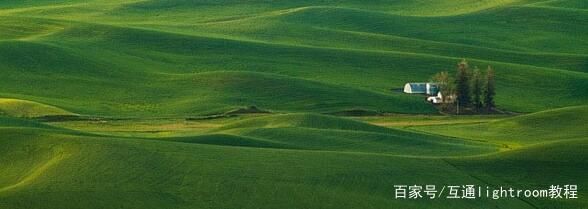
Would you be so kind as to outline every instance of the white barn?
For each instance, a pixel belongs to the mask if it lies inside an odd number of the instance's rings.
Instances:
[[[406,83],[404,86],[404,93],[413,94],[421,94],[434,95],[438,93],[438,86],[434,83]]]

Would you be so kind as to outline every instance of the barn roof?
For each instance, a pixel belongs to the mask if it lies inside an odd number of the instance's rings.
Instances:
[[[410,86],[412,91],[415,92],[426,92],[426,83],[408,83]]]

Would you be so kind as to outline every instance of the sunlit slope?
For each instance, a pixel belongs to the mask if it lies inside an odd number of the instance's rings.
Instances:
[[[292,151],[281,149],[260,149],[213,146],[153,140],[95,138],[38,131],[39,137],[31,136],[32,130],[3,128],[0,143],[3,151],[0,158],[11,162],[0,168],[0,173],[9,173],[10,177],[3,178],[0,187],[0,207],[11,208],[100,208],[116,206],[124,207],[159,208],[165,207],[186,208],[212,207],[217,208],[274,208],[279,207],[296,208],[300,207],[353,208],[402,206],[418,208],[426,208],[429,204],[395,200],[391,195],[394,189],[393,185],[408,182],[430,181],[442,184],[454,184],[462,182],[483,183],[440,159],[399,158],[380,155]],[[472,207],[480,202],[441,200],[440,208]],[[523,201],[515,200],[501,201],[500,205],[527,209]],[[497,206],[498,202],[489,200],[480,200],[486,205]],[[32,157],[28,152],[34,152],[36,157]],[[25,151],[20,147],[29,147]],[[437,172],[431,173],[431,168]]]
[[[554,0],[550,1],[540,1],[529,5],[527,6],[547,7],[557,9],[569,9],[579,11],[586,11],[587,8],[588,10],[588,6],[584,1],[578,0]]]
[[[159,208],[163,207],[190,208],[210,207],[219,208],[300,207],[323,206],[327,208],[342,208],[371,206],[403,205],[408,203],[396,202],[388,195],[394,190],[385,185],[394,183],[388,175],[411,167],[421,161],[409,160],[400,161],[370,156],[363,156],[296,152],[290,153],[280,153],[273,151],[232,149],[181,144],[145,143],[138,149],[133,145],[110,140],[101,140],[99,144],[88,146],[83,142],[73,148],[77,153],[61,160],[47,169],[28,184],[0,193],[2,205],[12,208],[72,208],[76,207],[93,208],[101,208],[116,205],[124,207]],[[434,166],[436,170],[453,174],[457,178],[470,178],[439,160],[430,160],[422,165],[428,168],[415,168],[411,170],[424,172]],[[467,207],[471,202],[461,202],[452,204]],[[395,179],[409,181],[414,178],[409,176]],[[43,195],[39,195],[39,190],[43,190]]]
[[[574,24],[587,16],[584,12],[561,11],[552,7],[538,7],[533,5],[542,5],[543,1],[525,1],[505,0],[471,1],[396,1],[392,2],[384,1],[371,2],[367,4],[356,1],[292,1],[274,2],[269,6],[260,1],[221,1],[212,3],[207,1],[119,1],[89,2],[82,4],[72,4],[64,8],[29,7],[34,11],[13,12],[9,9],[4,9],[5,13],[14,16],[32,16],[42,18],[51,18],[89,22],[153,27],[158,26],[167,26],[171,29],[188,31],[203,30],[220,23],[241,22],[241,27],[224,25],[222,33],[238,30],[264,31],[269,27],[281,26],[293,29],[288,23],[302,23],[306,25],[319,25],[326,28],[345,28],[358,32],[372,32],[389,35],[402,35],[406,37],[483,46],[495,48],[504,48],[516,50],[533,49],[540,51],[552,51],[567,53],[580,50],[585,53],[585,48],[573,44],[581,40],[586,44],[584,39],[568,33],[584,31],[585,26]],[[500,5],[491,10],[487,10],[443,17],[415,17],[382,12],[387,7],[398,7],[407,10],[409,3],[423,9],[432,8],[443,10],[438,4],[454,5],[451,11],[462,8],[473,7],[489,3],[495,5]],[[567,47],[551,47],[554,45],[559,46],[565,43]],[[69,5],[62,2],[51,5]],[[540,21],[545,18],[550,18],[548,22]],[[561,35],[567,35],[564,39],[560,39]],[[511,28],[517,28],[515,34]],[[196,10],[199,15],[193,15]],[[26,3],[21,6],[27,8]],[[282,36],[289,34],[284,32]]]
[[[58,2],[50,1],[19,1],[9,0],[1,3],[0,7],[7,9],[11,12],[17,13],[26,11],[39,13],[45,10],[54,11],[49,13],[56,16],[68,16],[74,14],[78,15],[95,16],[98,14],[107,14],[111,9],[121,13],[134,14],[164,9],[173,10],[197,10],[209,12],[215,11],[224,16],[238,16],[247,15],[254,11],[265,11],[277,8],[289,8],[294,7],[317,6],[345,7],[378,11],[384,13],[399,14],[413,16],[442,16],[459,15],[511,6],[524,5],[532,3],[542,2],[538,0],[459,0],[449,1],[421,0],[415,1],[403,0],[399,1],[385,0],[374,1],[367,4],[361,1],[355,0],[333,1],[324,0],[314,1],[309,0],[281,1],[272,2],[271,6],[266,5],[264,1],[260,0],[243,2],[243,1],[228,0],[216,1],[193,1],[137,0],[118,0],[96,1],[64,0]],[[95,13],[85,14],[78,9],[82,9],[96,6],[102,6],[105,10],[99,10]],[[185,17],[184,14],[177,14],[169,13],[168,16],[177,17]],[[67,11],[60,13],[54,12],[55,11]]]
[[[418,98],[401,95],[392,95],[340,86],[277,75],[247,72],[216,72],[195,74],[191,76],[184,75],[170,78],[170,82],[179,86],[188,86],[185,90],[178,91],[188,97],[184,100],[190,103],[189,98],[195,98],[196,104],[200,103],[204,105],[209,104],[218,106],[210,109],[253,105],[271,111],[301,111],[330,112],[343,111],[347,108],[355,108],[373,110],[379,110],[385,112],[411,112],[434,111]]]
[[[255,106],[265,110],[281,112],[286,111],[337,112],[355,108],[386,112],[405,112],[409,113],[426,112],[431,112],[435,110],[418,97],[411,97],[399,94],[387,94],[371,91],[272,74],[245,72],[217,71],[219,72],[188,74],[149,74],[144,77],[137,76],[136,78],[99,76],[91,77],[83,83],[75,82],[76,78],[67,78],[71,82],[58,83],[46,77],[32,75],[25,80],[17,73],[7,78],[12,82],[5,82],[6,88],[18,93],[13,96],[34,95],[36,100],[45,100],[56,103],[80,113],[89,114],[111,115],[115,114],[170,115],[190,115],[217,114],[240,107]],[[16,87],[9,84],[27,83],[30,85]],[[93,103],[97,98],[105,103]]]
[[[2,134],[1,140],[2,146],[0,149],[4,153],[0,160],[4,166],[0,171],[0,196],[12,190],[21,189],[31,184],[35,183],[37,177],[41,176],[58,161],[66,156],[64,148],[61,144],[39,144],[32,146],[26,146],[27,140],[34,138],[41,138],[45,139],[56,138],[65,138],[65,137],[53,134],[47,130],[27,128],[10,128],[2,127],[0,131]],[[0,207],[7,207],[0,203]]]
[[[49,144],[41,143],[31,146],[25,145],[39,139],[53,139],[66,140],[72,132],[64,129],[58,128],[32,121],[10,117],[0,116],[0,145],[0,150],[3,154],[0,157],[0,162],[3,166],[0,170],[0,196],[7,191],[24,187],[34,182],[36,177],[41,175],[57,161],[64,157],[64,148],[61,143],[57,143]],[[1,203],[0,207],[7,207]]]
[[[484,207],[545,208],[557,204],[572,208],[579,208],[585,201],[543,201],[539,200],[523,201],[518,199],[500,200],[479,199],[475,201],[438,199],[434,203],[393,199],[394,185],[430,182],[439,185],[460,185],[465,183],[478,185],[528,187],[555,184],[567,184],[569,179],[582,188],[587,183],[583,175],[586,163],[585,141],[580,140],[534,146],[483,157],[442,158],[443,156],[422,158],[419,152],[410,153],[404,157],[376,154],[357,146],[355,150],[322,152],[288,147],[269,146],[260,143],[246,147],[229,143],[218,146],[204,145],[187,141],[163,139],[159,140],[81,136],[49,128],[34,128],[34,122],[21,126],[7,126],[5,122],[0,122],[0,160],[5,166],[0,167],[0,208],[101,208],[114,206],[137,208],[199,208],[203,207],[222,208],[303,208],[310,207],[333,208],[388,208],[393,207],[428,208],[433,204],[438,208],[466,208],[477,207],[482,203]],[[379,132],[389,130],[351,121],[312,115],[285,115],[242,122],[244,127],[285,127],[293,124],[307,127],[306,131],[323,128],[352,130],[369,138],[368,131]],[[208,140],[235,140],[236,136],[220,135],[210,135]],[[284,131],[272,139],[287,138],[288,132]],[[325,121],[315,125],[318,120]],[[331,132],[321,136],[328,137]]]
[[[571,107],[551,110],[529,114],[512,118],[499,120],[487,123],[471,125],[428,126],[418,127],[414,127],[417,129],[440,134],[465,138],[494,141],[499,141],[518,144],[527,144],[549,143],[562,140],[572,140],[580,138],[585,138],[588,134],[588,130],[585,125],[588,121],[588,106],[579,106],[575,107]]]
[[[498,72],[498,106],[505,110],[529,112],[586,103],[588,94],[573,89],[587,89],[585,36],[580,35],[588,30],[581,23],[587,14],[535,6],[543,3],[536,1],[482,1],[438,2],[436,7],[424,1],[375,2],[367,5],[354,1],[329,2],[291,1],[265,5],[260,2],[140,1],[72,1],[55,3],[26,1],[20,2],[6,2],[0,14],[5,16],[0,22],[2,28],[0,48],[3,81],[0,92],[2,96],[42,102],[85,114],[97,114],[141,112],[145,115],[162,113],[179,115],[212,113],[218,101],[199,101],[203,108],[190,107],[170,108],[179,103],[190,104],[195,98],[185,94],[173,93],[172,89],[190,88],[169,83],[169,77],[190,79],[193,73],[216,71],[248,71],[278,74],[351,89],[345,98],[358,99],[357,92],[372,91],[399,100],[375,99],[391,108],[367,107],[374,111],[407,112],[430,112],[417,97],[411,98],[389,91],[411,81],[424,81],[436,72],[452,68],[461,57],[469,58],[474,66],[494,65]],[[459,15],[409,15],[394,13],[392,7],[420,8],[425,14],[428,8],[451,8],[451,4],[466,8],[477,8]],[[260,98],[242,103],[230,102],[231,106],[263,104],[272,98]],[[333,105],[324,109],[352,109],[366,106],[351,103]],[[320,111],[311,104],[288,110]],[[491,10],[481,5],[491,5]],[[417,105],[413,110],[405,109]],[[267,89],[271,86],[258,86]]]
[[[534,8],[513,8],[464,16],[430,18],[410,17],[386,14],[371,11],[357,10],[346,8],[308,7],[306,8],[288,9],[255,17],[222,21],[215,21],[203,24],[195,24],[193,28],[189,23],[170,26],[165,24],[151,23],[149,27],[159,27],[170,30],[214,33],[277,42],[329,47],[402,52],[453,57],[465,57],[485,60],[556,68],[577,71],[586,71],[586,50],[578,46],[586,45],[586,40],[577,34],[587,31],[585,27],[575,25],[585,19],[587,14]],[[541,20],[549,17],[551,21],[547,23]],[[515,32],[511,28],[525,28]]]
[[[271,142],[288,147],[309,150],[320,150],[375,153],[384,153],[392,155],[425,157],[426,156],[450,156],[486,154],[498,151],[497,145],[471,142],[455,139],[380,127],[357,121],[329,116],[310,114],[285,114],[287,115],[268,116],[249,119],[229,124],[213,132],[224,133],[256,139],[260,141]],[[223,144],[221,139],[218,144]]]
[[[75,114],[59,108],[35,102],[23,100],[13,99],[0,98],[0,115],[4,115],[16,117],[38,117],[56,115],[64,116],[65,115],[75,115]]]
[[[507,186],[524,189],[546,189],[551,185],[577,185],[579,194],[584,193],[588,191],[585,187],[588,183],[584,174],[588,166],[588,157],[585,150],[588,148],[588,139],[585,133],[580,139],[537,145],[493,156],[468,159],[461,159],[449,160],[449,162],[458,168],[469,173],[473,177],[483,180],[486,184],[498,186]],[[563,199],[529,198],[526,203],[536,208],[551,208],[555,207],[570,208],[583,208],[588,202],[587,200],[579,198],[567,200]],[[562,134],[566,131],[560,130]]]
[[[402,98],[395,102],[379,99],[378,103],[388,103],[390,108],[374,107],[374,111],[415,112],[405,109],[417,105],[416,110],[427,112],[420,97],[409,97],[389,90],[398,88],[408,81],[425,80],[434,72],[454,65],[456,58],[406,53],[350,50],[268,43],[251,40],[237,40],[214,37],[184,35],[165,32],[92,25],[71,28],[43,38],[43,42],[11,41],[0,43],[5,58],[3,62],[6,81],[2,83],[5,95],[54,104],[62,102],[62,107],[73,110],[87,108],[76,112],[104,114],[108,112],[140,111],[144,109],[156,109],[147,111],[157,112],[162,103],[189,97],[165,89],[185,89],[191,86],[171,83],[169,77],[189,79],[195,79],[190,73],[222,70],[267,72],[308,79],[333,86],[342,86],[353,90],[347,92],[349,100],[363,95],[353,94],[361,89],[379,92],[387,97]],[[587,97],[583,92],[566,90],[586,88],[586,77],[584,73],[476,60],[473,64],[492,64],[499,70],[499,104],[507,109],[525,112],[547,108],[581,104]],[[114,99],[110,102],[96,103],[91,100],[97,98]],[[557,98],[557,103],[543,99],[544,94]],[[535,85],[537,81],[546,77],[551,78],[541,85]],[[358,107],[352,103],[341,105],[348,109]],[[176,114],[192,113],[184,110],[176,110]],[[141,104],[131,104],[143,97]],[[177,75],[167,75],[167,73],[180,73]],[[173,113],[173,108],[164,110]],[[259,88],[270,88],[260,84]],[[58,99],[71,101],[49,101]],[[117,101],[124,104],[110,104]]]
[[[184,137],[141,138],[94,135],[58,128],[28,120],[0,117],[0,209],[105,208],[472,208],[581,208],[588,204],[585,199],[566,201],[542,200],[461,200],[410,201],[393,199],[395,184],[410,184],[514,186],[524,189],[560,184],[578,184],[582,195],[588,185],[586,178],[586,106],[547,109],[586,104],[588,97],[586,3],[580,0],[444,0],[312,1],[168,0],[5,0],[0,2],[0,97],[18,99],[16,105],[8,105],[12,116],[30,116],[68,112],[105,117],[174,118],[221,114],[234,109],[253,106],[274,114],[232,123],[194,135],[176,133]],[[348,111],[410,113],[434,113],[435,109],[425,103],[422,97],[402,94],[397,89],[407,82],[428,80],[431,75],[441,70],[452,70],[460,58],[468,58],[473,66],[484,68],[490,63],[497,70],[498,88],[497,102],[500,109],[521,112],[541,112],[475,125],[447,125],[408,129],[388,129],[351,120],[306,113],[338,113]]]

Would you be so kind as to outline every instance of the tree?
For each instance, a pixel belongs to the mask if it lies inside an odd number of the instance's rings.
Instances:
[[[494,97],[496,93],[495,90],[495,73],[492,67],[488,65],[488,69],[487,69],[483,95],[484,99],[484,106],[488,112],[492,111],[492,110],[495,106],[495,104]]]
[[[458,65],[455,83],[456,83],[456,93],[457,97],[458,107],[466,107],[470,106],[471,102],[470,80],[471,76],[469,70],[469,65],[468,63],[464,58]],[[459,110],[458,113],[459,115]]]
[[[476,111],[479,111],[483,106],[482,100],[483,86],[484,84],[483,77],[480,71],[476,66],[472,73],[471,80],[471,84],[472,102],[473,106]]]
[[[441,93],[442,97],[441,109],[445,111],[449,111],[453,107],[451,99],[455,93],[455,87],[453,79],[449,74],[447,71],[443,71],[436,74],[431,78],[432,82],[436,83],[438,87],[439,92]]]

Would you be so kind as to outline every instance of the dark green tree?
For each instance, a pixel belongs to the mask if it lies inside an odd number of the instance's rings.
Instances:
[[[483,107],[482,98],[483,89],[484,83],[484,79],[480,71],[477,67],[475,67],[472,73],[471,80],[471,86],[472,104],[475,110],[478,111]]]
[[[467,107],[471,105],[471,98],[470,81],[471,77],[468,63],[464,58],[459,64],[458,62],[456,78],[455,80],[456,88],[456,92],[458,107]],[[459,110],[458,113],[459,115]]]
[[[495,103],[494,98],[496,93],[495,90],[495,73],[492,67],[488,65],[488,69],[487,69],[485,82],[483,95],[484,99],[484,106],[488,112],[491,112],[494,107],[495,107]]]

